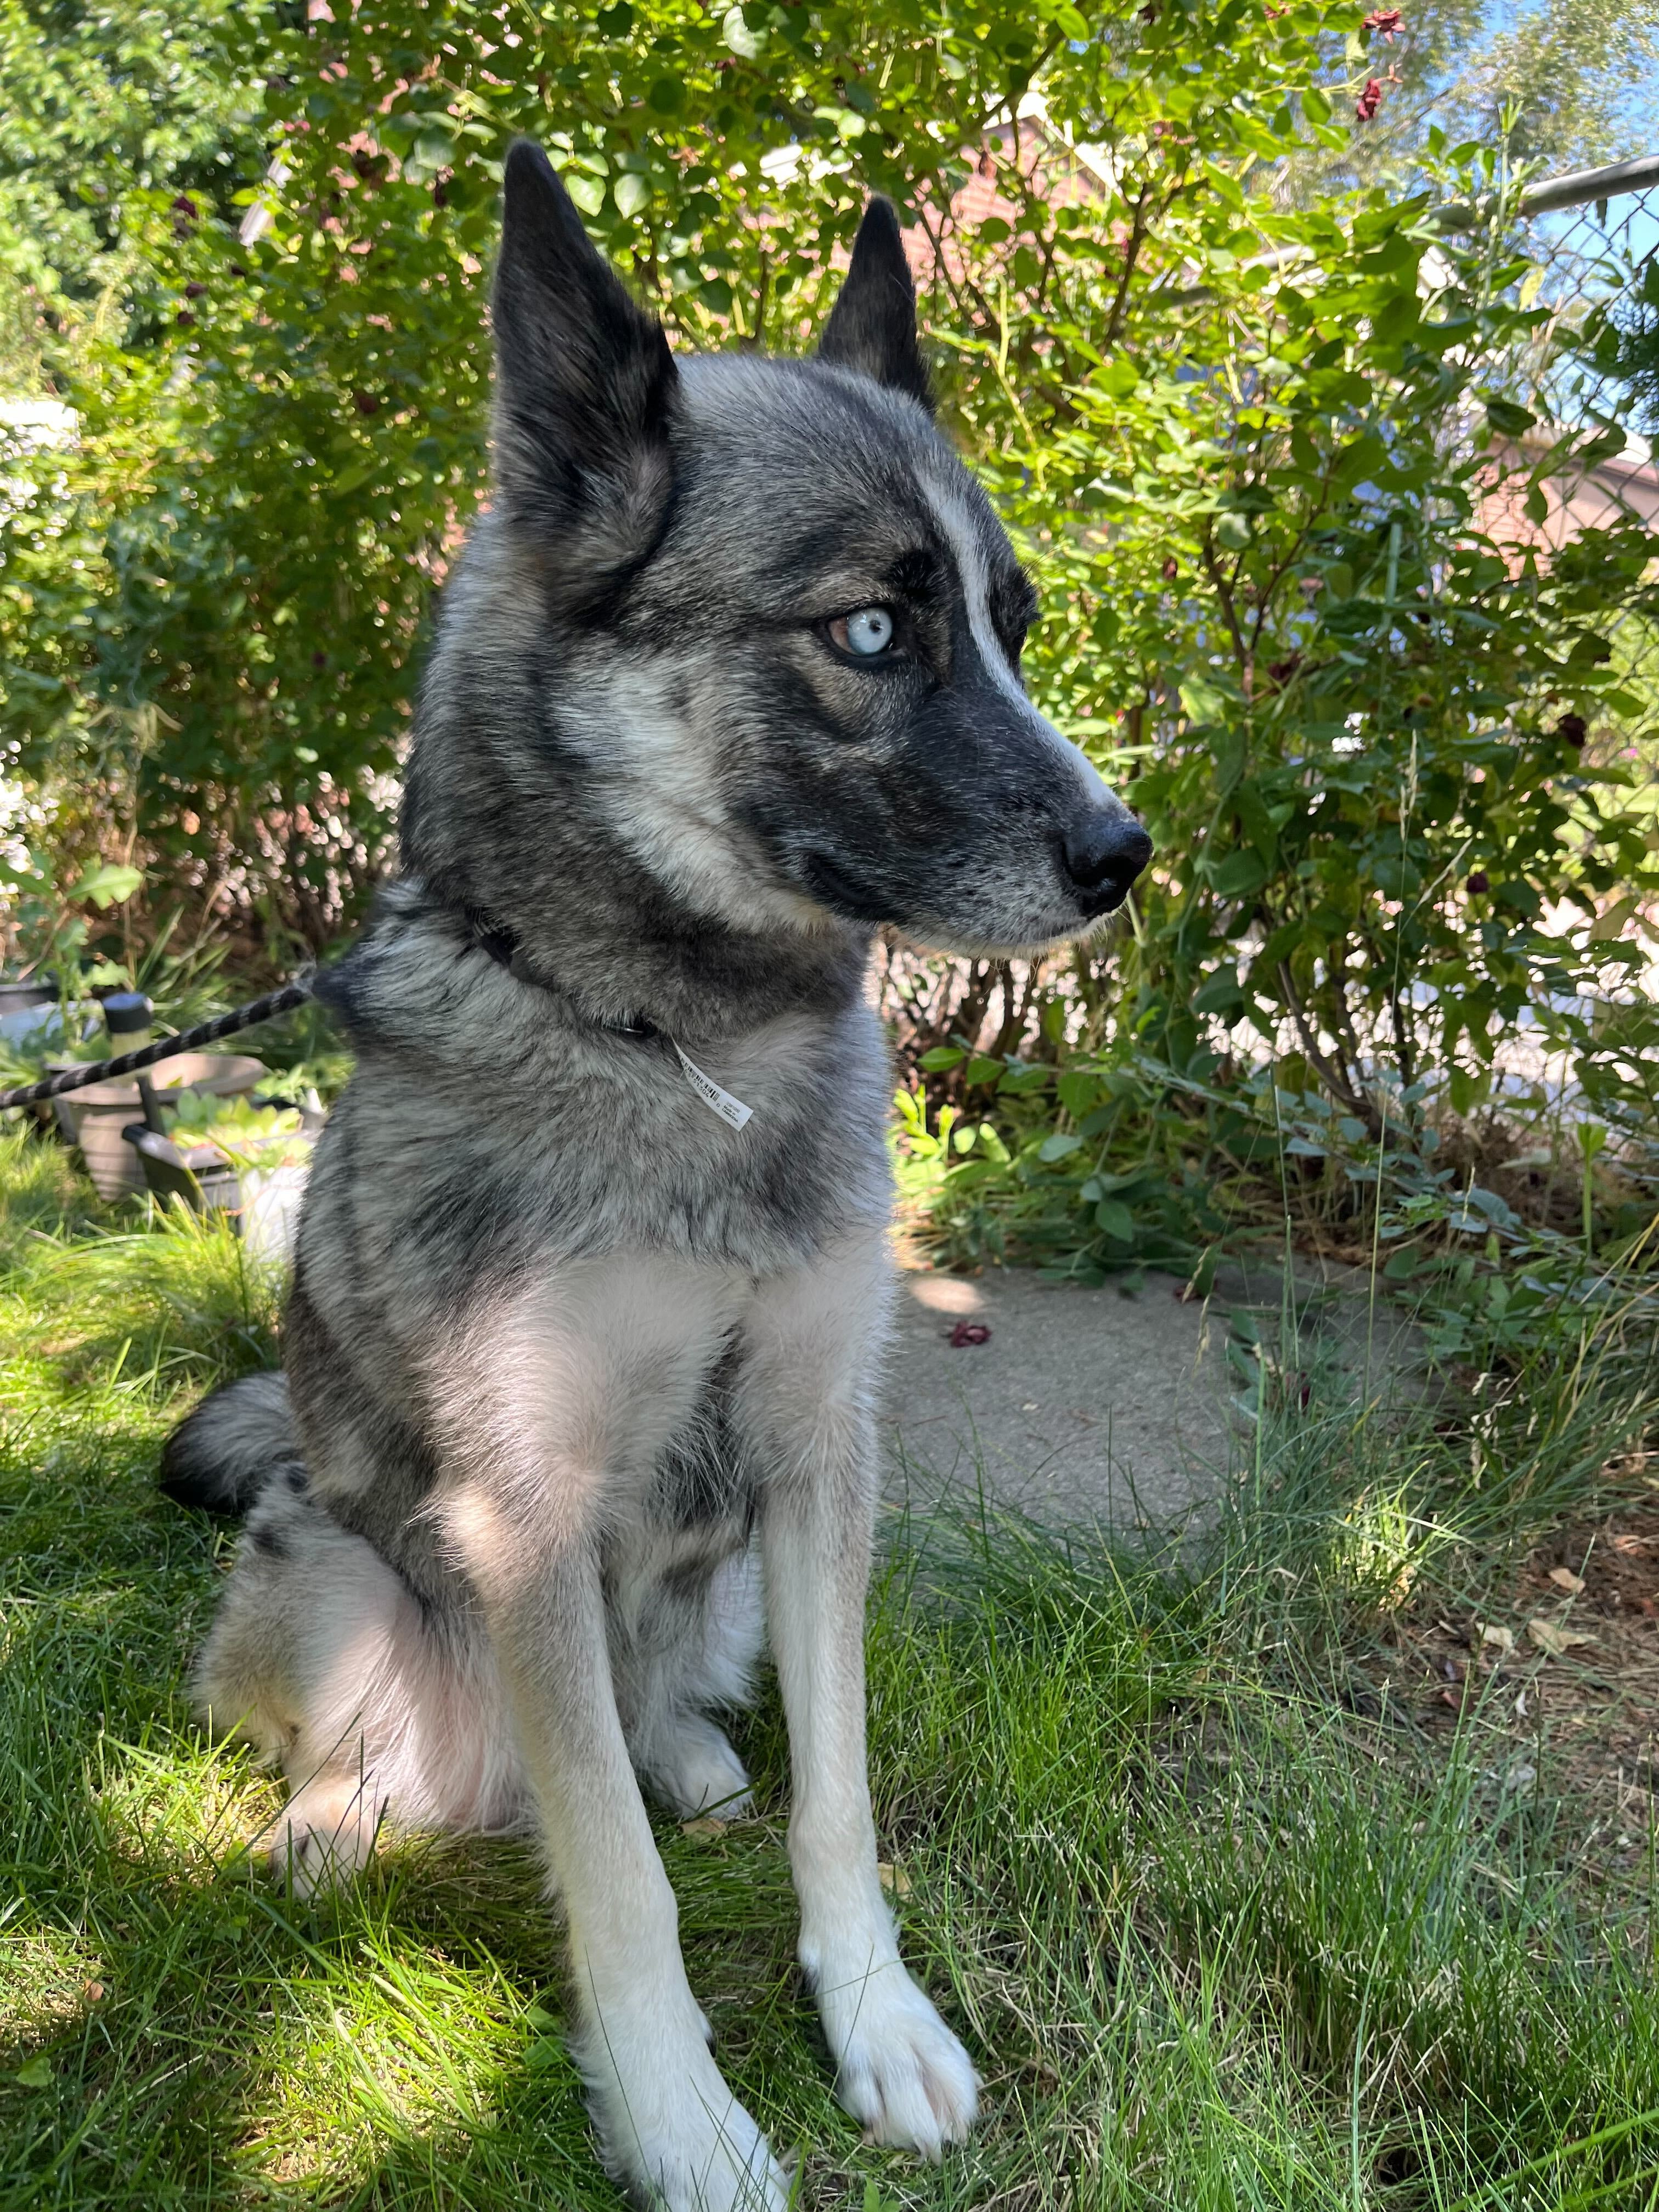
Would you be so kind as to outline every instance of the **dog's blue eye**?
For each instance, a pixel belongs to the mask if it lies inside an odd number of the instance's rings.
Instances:
[[[887,608],[872,606],[857,611],[830,623],[830,635],[843,649],[864,657],[873,657],[884,652],[890,642],[894,633],[894,621]]]

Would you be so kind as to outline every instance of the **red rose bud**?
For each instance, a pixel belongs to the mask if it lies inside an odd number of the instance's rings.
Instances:
[[[1355,116],[1357,120],[1363,123],[1372,119],[1380,106],[1382,96],[1382,85],[1377,79],[1370,79],[1355,103]]]
[[[1467,889],[1470,894],[1477,896],[1486,893],[1490,889],[1490,878],[1485,871],[1474,871],[1467,878]]]
[[[1374,10],[1363,20],[1362,27],[1390,40],[1401,28],[1403,12],[1400,8],[1381,8]]]
[[[196,299],[205,294],[207,287],[203,282],[192,281],[186,283],[184,289],[186,299]]]
[[[1167,556],[1163,564],[1161,573],[1163,580],[1167,582],[1172,582],[1177,580],[1179,573],[1178,564],[1174,556]]]
[[[982,1345],[990,1340],[991,1328],[983,1323],[963,1320],[957,1322],[950,1332],[949,1341],[953,1348],[963,1348]]]

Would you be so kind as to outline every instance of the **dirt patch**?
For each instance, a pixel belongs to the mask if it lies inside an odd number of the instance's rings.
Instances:
[[[1382,1698],[1402,1703],[1422,1735],[1447,1747],[1464,1731],[1474,1732],[1486,1777],[1519,1796],[1542,1788],[1565,1801],[1580,1838],[1575,1850],[1586,1873],[1620,1882],[1646,1878],[1659,1812],[1655,1745],[1659,1745],[1659,1499],[1623,1506],[1599,1523],[1567,1525],[1534,1550],[1505,1593],[1467,1614],[1402,1615],[1391,1623],[1387,1644],[1367,1669]]]

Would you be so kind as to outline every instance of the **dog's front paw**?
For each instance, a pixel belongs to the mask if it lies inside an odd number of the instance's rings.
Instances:
[[[589,2103],[607,2170],[641,2203],[656,2212],[788,2212],[790,2185],[758,2125],[730,2090],[711,2057],[699,2046],[678,2063],[623,2081],[609,2064],[583,2067],[590,2080]]]
[[[818,1999],[824,2030],[837,2063],[836,2092],[841,2103],[877,2142],[915,2149],[937,2161],[947,2145],[964,2140],[976,2117],[978,2081],[967,2052],[896,1956],[883,1965],[819,1981]]]

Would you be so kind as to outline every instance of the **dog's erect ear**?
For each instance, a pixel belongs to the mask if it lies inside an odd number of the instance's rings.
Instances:
[[[866,374],[877,382],[908,393],[932,411],[933,398],[929,377],[917,341],[915,292],[896,211],[885,198],[872,198],[854,240],[848,273],[826,326],[817,351],[822,361]]]
[[[669,434],[679,381],[662,327],[639,307],[588,238],[576,209],[540,147],[522,139],[512,146],[505,165],[503,231],[491,306],[496,359],[496,466],[501,491],[510,510],[558,543],[576,538],[582,565],[605,572],[638,560],[655,538],[671,487]]]

